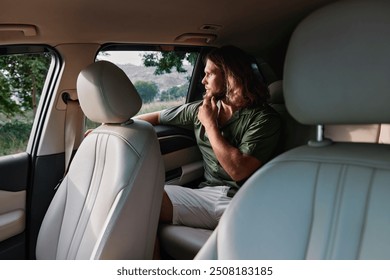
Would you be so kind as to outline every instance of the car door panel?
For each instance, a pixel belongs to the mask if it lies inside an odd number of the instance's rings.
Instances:
[[[201,159],[201,155],[199,150],[192,130],[170,126],[160,125],[155,127],[160,144],[160,148],[162,153],[166,172],[166,183],[169,184],[185,185],[201,179],[203,175],[203,165]]]
[[[200,159],[200,153],[197,147],[191,147],[183,149],[164,155],[163,157],[166,168],[166,183],[169,184],[180,185],[184,185],[194,181],[202,177],[203,175],[203,163]]]
[[[29,164],[30,158],[29,154],[24,152],[19,154],[4,156],[0,157],[0,168],[1,172],[0,181],[0,189],[7,191],[16,191],[25,190],[27,185],[28,173]]]
[[[4,191],[0,190],[0,242],[5,240],[20,233],[24,231],[25,227],[25,219],[26,191],[20,191],[16,192]]]
[[[64,153],[49,155],[39,156],[34,160],[33,167],[33,177],[31,185],[29,189],[29,202],[27,210],[28,216],[27,224],[28,232],[27,245],[28,259],[35,259],[35,253],[36,241],[40,230],[40,226],[53,197],[56,191],[55,187],[60,181],[64,174],[64,169],[65,157]]]
[[[55,186],[63,175],[64,165],[64,154],[60,154],[41,156],[36,157],[31,165],[29,153],[21,153],[19,154],[0,157],[0,259],[35,259],[35,245],[41,223],[50,202],[55,193]]]
[[[25,237],[24,233],[26,226],[26,208],[27,190],[29,174],[30,158],[29,154],[24,152],[19,154],[4,156],[0,158],[0,244],[0,259],[25,259]]]

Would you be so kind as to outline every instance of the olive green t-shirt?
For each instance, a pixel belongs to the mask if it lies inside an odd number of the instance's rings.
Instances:
[[[275,152],[279,140],[281,121],[278,113],[269,106],[265,104],[253,109],[243,109],[235,112],[229,121],[223,126],[219,128],[222,135],[231,145],[237,148],[244,154],[253,156],[260,160],[263,164],[268,161]],[[164,110],[160,114],[160,123],[162,124],[178,126],[194,130],[197,143],[202,154],[203,160],[205,181],[202,185],[210,186],[225,185],[239,188],[242,182],[236,182],[232,180],[219,163],[212,149],[211,145],[197,116],[202,101],[190,103]]]

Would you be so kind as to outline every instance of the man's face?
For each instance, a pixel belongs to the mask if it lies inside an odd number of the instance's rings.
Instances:
[[[223,76],[221,71],[212,61],[208,60],[207,59],[206,65],[204,70],[205,74],[204,79],[203,77],[202,83],[205,87],[205,93],[206,95],[211,97],[212,96],[219,98],[223,97],[225,88],[224,83]]]

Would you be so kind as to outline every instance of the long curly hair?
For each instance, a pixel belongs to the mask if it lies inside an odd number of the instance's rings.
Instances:
[[[225,83],[226,93],[230,91],[232,87],[229,81],[229,77],[235,80],[236,84],[241,85],[243,89],[244,97],[247,101],[247,107],[253,108],[258,106],[267,102],[269,95],[268,89],[267,87],[261,78],[252,67],[253,61],[249,55],[239,48],[234,46],[229,45],[218,48],[215,48],[205,55],[204,60],[205,64],[209,60],[213,62],[222,72]]]

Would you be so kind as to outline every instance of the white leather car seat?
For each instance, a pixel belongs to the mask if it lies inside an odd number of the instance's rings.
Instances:
[[[308,145],[298,147],[279,156],[267,164],[253,175],[236,195],[221,219],[218,226],[195,259],[390,259],[390,146],[386,144],[333,142],[322,138],[322,130],[319,128],[317,138]],[[291,115],[303,124],[359,124],[388,123],[390,119],[389,105],[390,101],[390,1],[361,1],[357,0],[336,2],[317,11],[301,22],[293,34],[287,52],[284,74],[284,89],[286,105]]]
[[[316,127],[302,124],[295,120],[288,111],[285,104],[283,89],[283,80],[277,80],[270,84],[268,87],[270,95],[270,106],[274,108],[280,115],[282,119],[282,127],[281,142],[279,146],[278,153],[284,152],[291,149],[301,145],[305,144],[316,135]]]
[[[328,125],[324,127],[324,136],[332,139],[338,141],[366,142],[369,143],[379,143],[390,144],[390,124],[370,124],[368,125]]]
[[[69,171],[59,187],[52,201],[41,226],[38,238],[36,252],[37,259],[152,259],[164,183],[164,167],[156,134],[152,126],[144,121],[130,119],[140,110],[142,102],[136,90],[123,71],[113,64],[105,61],[101,61],[92,64],[80,73],[77,82],[78,97],[83,111],[89,119],[103,124],[88,135],[81,144],[70,166]]]

